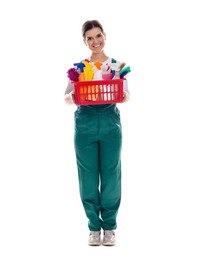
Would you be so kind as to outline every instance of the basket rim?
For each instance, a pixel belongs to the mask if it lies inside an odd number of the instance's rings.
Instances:
[[[87,84],[85,85],[93,83],[91,84],[105,84],[116,83],[121,82],[127,79],[123,78],[121,79],[117,79],[105,80],[101,79],[99,80],[83,81],[71,81],[72,84],[77,84],[75,85],[80,84],[80,85],[82,84]]]

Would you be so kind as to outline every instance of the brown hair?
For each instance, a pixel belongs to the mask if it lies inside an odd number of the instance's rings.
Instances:
[[[82,26],[82,36],[85,37],[85,33],[89,30],[93,29],[91,28],[95,28],[97,27],[101,29],[102,33],[104,33],[103,27],[99,21],[97,20],[89,20],[85,22]]]

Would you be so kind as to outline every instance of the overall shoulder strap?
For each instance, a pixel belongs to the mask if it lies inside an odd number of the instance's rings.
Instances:
[[[117,62],[113,57],[111,60],[112,63],[117,63]]]

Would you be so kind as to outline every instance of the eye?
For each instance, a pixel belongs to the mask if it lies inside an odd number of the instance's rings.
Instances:
[[[98,34],[97,37],[100,38],[102,37],[102,34]]]
[[[91,41],[92,39],[92,37],[88,37],[87,40],[87,41]]]

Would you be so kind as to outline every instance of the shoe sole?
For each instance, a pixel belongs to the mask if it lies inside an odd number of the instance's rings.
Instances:
[[[91,244],[90,243],[87,245],[92,246],[100,246],[102,244],[97,243]]]
[[[117,244],[115,243],[102,243],[103,246],[115,246]]]

